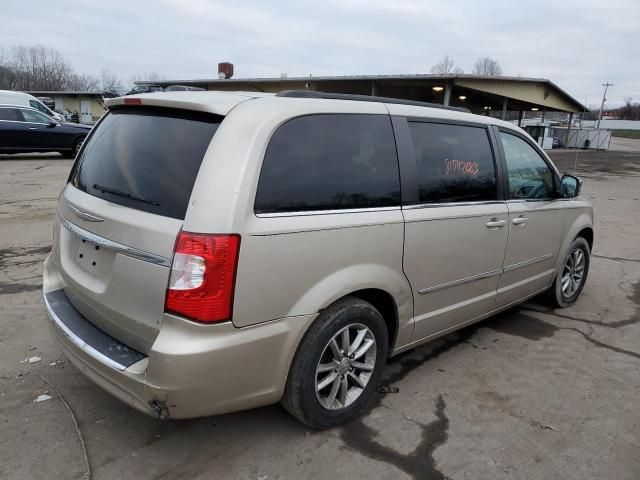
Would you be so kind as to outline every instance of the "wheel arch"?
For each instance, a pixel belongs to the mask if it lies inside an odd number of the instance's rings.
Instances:
[[[576,238],[579,237],[585,238],[585,239],[589,245],[589,247],[590,253],[593,249],[594,241],[594,235],[593,228],[591,227],[586,227],[581,230],[580,230],[576,236]]]
[[[571,245],[576,238],[581,237],[585,238],[591,249],[593,245],[594,238],[593,233],[593,225],[591,211],[585,209],[580,214],[576,215],[566,229],[566,233],[557,257],[555,267],[558,272],[564,264],[565,257]]]
[[[410,342],[413,331],[413,298],[410,285],[404,274],[384,265],[365,264],[351,266],[327,276],[308,290],[291,309],[292,312],[316,312],[320,315],[323,310],[349,295],[371,303],[382,315],[388,328],[390,341],[390,350]]]
[[[396,341],[398,330],[398,307],[392,295],[386,291],[378,288],[368,288],[351,292],[348,296],[356,297],[369,303],[376,308],[383,318],[387,327],[389,339],[389,346],[390,352],[394,347]]]

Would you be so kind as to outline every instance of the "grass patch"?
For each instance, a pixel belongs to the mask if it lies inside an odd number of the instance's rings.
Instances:
[[[613,130],[611,134],[615,137],[627,138],[636,139],[640,139],[640,130]]]

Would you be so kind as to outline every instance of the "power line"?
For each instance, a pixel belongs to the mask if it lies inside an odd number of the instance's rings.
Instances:
[[[598,121],[597,124],[596,129],[600,129],[600,122],[602,117],[604,105],[605,104],[607,91],[609,86],[615,86],[611,83],[606,82],[608,83],[602,84],[603,87],[605,87],[602,100],[598,117]]]

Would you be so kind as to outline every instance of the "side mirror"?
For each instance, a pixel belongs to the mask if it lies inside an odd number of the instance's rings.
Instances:
[[[48,123],[47,127],[49,128],[53,128],[57,126],[58,124],[56,122],[52,121]]]
[[[560,184],[560,198],[572,198],[577,197],[580,193],[582,185],[582,182],[580,178],[572,175],[566,175],[566,174],[562,176]]]

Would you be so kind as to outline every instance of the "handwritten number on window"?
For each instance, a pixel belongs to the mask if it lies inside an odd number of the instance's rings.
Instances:
[[[455,175],[464,175],[477,176],[479,173],[479,166],[478,162],[465,161],[453,159],[445,159],[445,174],[450,176]]]

